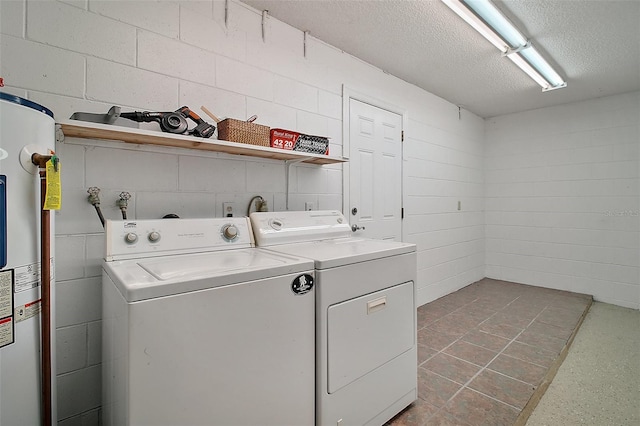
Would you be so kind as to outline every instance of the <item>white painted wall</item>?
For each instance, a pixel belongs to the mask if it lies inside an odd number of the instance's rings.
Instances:
[[[445,101],[402,81],[311,37],[307,45],[307,58],[303,56],[303,33],[269,17],[265,43],[261,37],[261,13],[231,1],[228,28],[224,26],[224,1],[187,1],[1,0],[0,5],[0,74],[7,85],[3,90],[48,106],[61,121],[77,111],[105,113],[112,104],[127,110],[169,111],[186,104],[196,110],[203,104],[221,116],[242,119],[257,113],[262,124],[331,136],[330,155],[342,156],[342,85],[407,111],[405,130],[404,193],[405,211],[404,240],[418,243],[419,269],[418,295],[420,305],[484,277],[483,148],[485,121]],[[265,196],[271,209],[284,210],[284,167],[283,162],[167,148],[126,145],[113,142],[68,139],[56,146],[63,163],[63,208],[56,215],[56,241],[58,384],[58,411],[62,426],[99,424],[101,361],[101,267],[104,241],[102,229],[91,205],[86,202],[88,186],[100,186],[103,211],[107,219],[120,217],[114,201],[122,190],[133,193],[128,216],[141,219],[176,213],[184,217],[222,216],[222,202],[235,201],[242,211],[253,194]],[[299,165],[292,168],[290,209],[302,209],[305,201],[312,201],[321,209],[342,208],[342,165],[316,166]]]
[[[408,140],[405,146],[405,163],[403,185],[405,193],[405,214],[404,229],[407,235],[407,240],[418,244],[418,301],[422,304],[452,292],[484,276],[484,242],[483,133],[483,124],[470,114],[462,110],[459,117],[457,106],[442,107],[447,113],[445,122],[435,123],[412,116]]]
[[[640,91],[583,102],[498,117],[487,121],[486,138],[486,276],[593,295],[595,300],[640,309],[640,202],[639,175],[640,153]]]

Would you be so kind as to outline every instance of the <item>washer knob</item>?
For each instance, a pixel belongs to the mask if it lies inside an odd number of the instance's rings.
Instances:
[[[133,233],[134,232],[130,232],[126,234],[124,238],[126,243],[129,244],[134,244],[136,241],[137,243],[138,238],[137,234]]]
[[[160,240],[160,233],[156,231],[153,231],[148,234],[148,240],[153,243],[154,243]]]
[[[223,234],[224,238],[230,241],[234,240],[238,235],[238,230],[236,226],[230,224],[223,227]]]

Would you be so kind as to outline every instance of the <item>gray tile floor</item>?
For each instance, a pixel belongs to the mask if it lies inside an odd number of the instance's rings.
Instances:
[[[547,373],[558,362],[560,354],[591,304],[591,296],[489,279],[485,279],[418,308],[418,400],[390,421],[388,425],[459,425],[464,426],[487,425],[513,425],[518,419]]]

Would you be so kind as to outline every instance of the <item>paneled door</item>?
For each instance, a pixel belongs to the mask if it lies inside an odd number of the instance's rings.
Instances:
[[[401,241],[402,177],[402,116],[354,99],[349,99],[349,156],[349,204],[347,213],[350,219],[354,236]]]

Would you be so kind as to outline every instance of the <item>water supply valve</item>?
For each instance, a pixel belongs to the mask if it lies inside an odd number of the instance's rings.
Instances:
[[[99,187],[92,187],[88,188],[87,193],[89,194],[88,199],[89,203],[95,206],[96,205],[100,206],[100,201],[99,197],[100,189]]]
[[[122,217],[124,221],[128,218],[126,213],[128,205],[128,202],[131,198],[131,194],[128,192],[121,192],[119,196],[119,199],[116,204],[117,204],[122,213]]]

